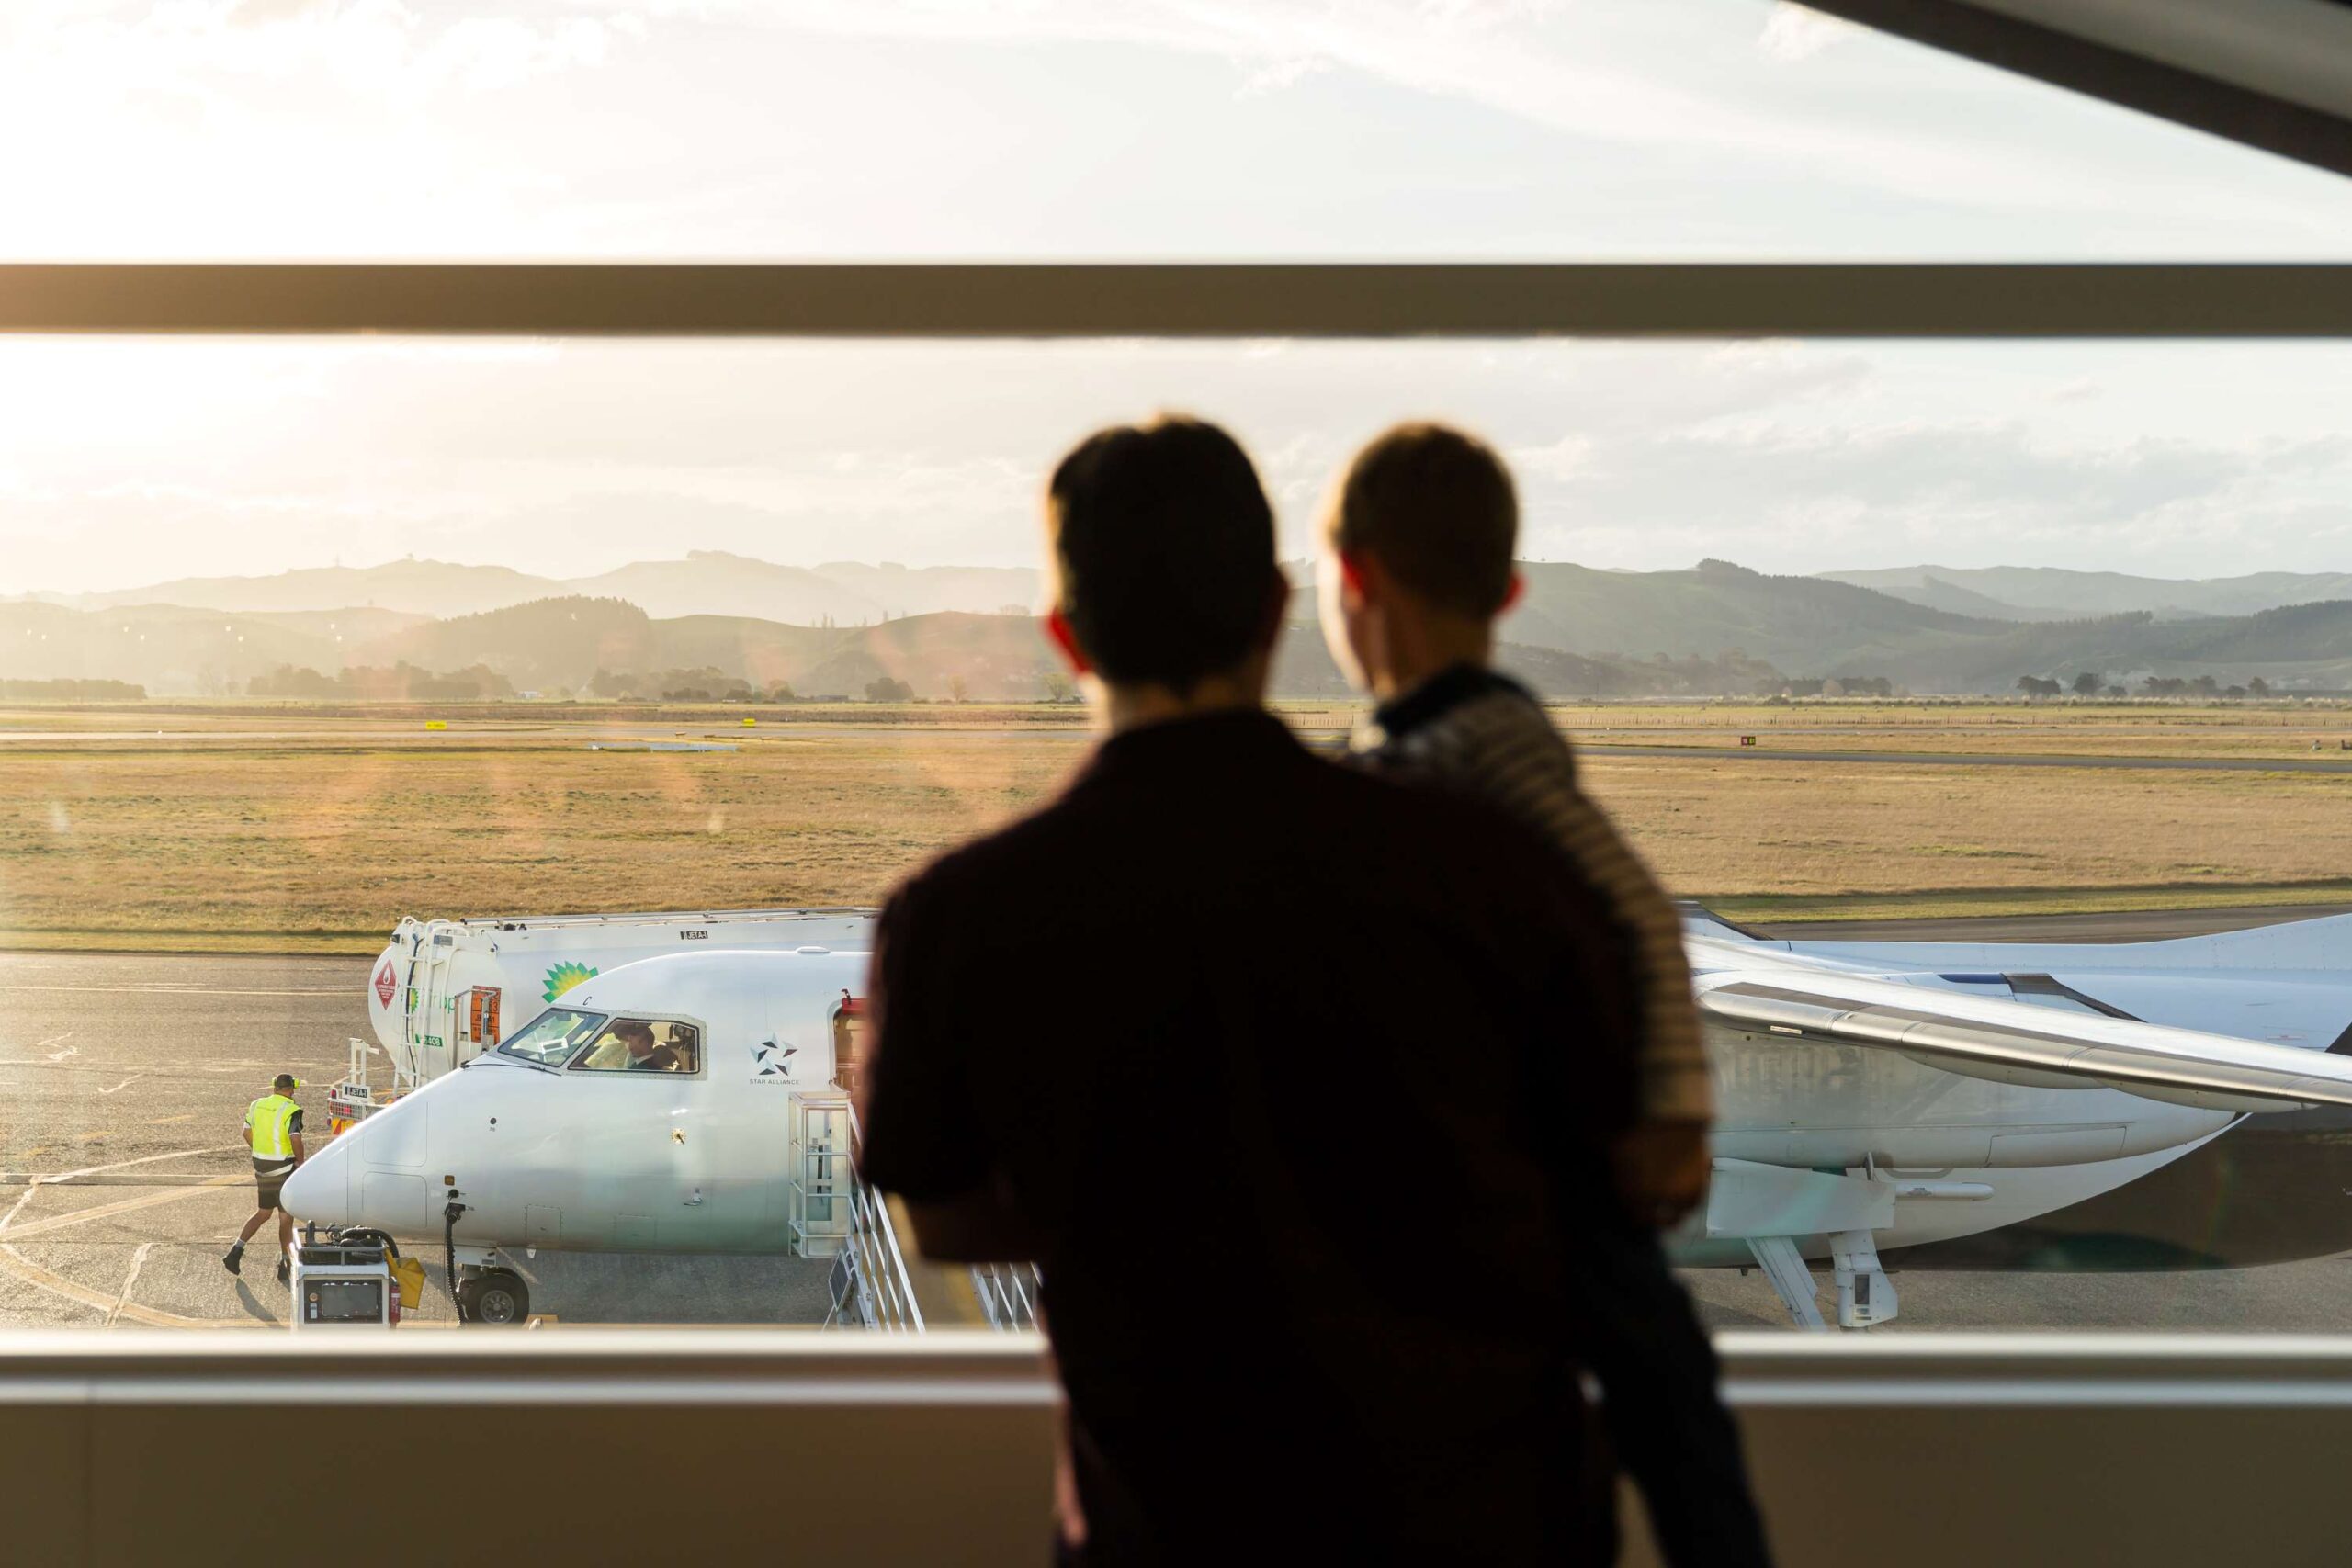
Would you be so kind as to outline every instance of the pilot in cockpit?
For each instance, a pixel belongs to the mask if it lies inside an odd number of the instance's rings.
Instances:
[[[626,1067],[639,1070],[684,1071],[684,1064],[674,1046],[656,1043],[650,1025],[635,1021],[622,1021],[613,1026],[613,1036],[624,1045],[628,1055]]]

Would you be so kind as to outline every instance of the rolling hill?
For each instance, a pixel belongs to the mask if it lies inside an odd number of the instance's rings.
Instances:
[[[1708,560],[1694,570],[1640,573],[1605,571],[1563,563],[1524,563],[1525,594],[1500,627],[1506,641],[1590,655],[1710,657],[1733,649],[1794,674],[1880,668],[1906,649],[1935,642],[1942,636],[1994,637],[2011,629],[2012,624],[1933,609],[1865,588],[1802,576],[1770,576],[1725,562]]]
[[[109,592],[41,596],[79,609],[101,609],[139,604],[168,604],[211,610],[261,612],[315,612],[369,606],[417,615],[447,616],[501,607],[564,592],[562,583],[501,567],[465,565],[412,558],[368,568],[335,567],[297,570],[269,576],[185,579]]]
[[[2352,599],[2352,573],[2265,572],[2228,578],[2175,581],[2115,572],[2012,567],[1971,569],[1921,566],[1821,573],[1824,579],[1869,588],[1914,602],[1951,608],[1955,592],[1980,596],[2000,605],[2010,619],[2088,618],[2142,611],[2164,618],[2245,615],[2298,604]]]
[[[2336,601],[2289,606],[2244,616],[2165,621],[2145,612],[2097,619],[2022,626],[1993,639],[1951,639],[1910,652],[1881,671],[1919,690],[1955,692],[2008,690],[2023,673],[2064,681],[2086,670],[2125,683],[2149,675],[2190,677],[2208,674],[2225,683],[2241,683],[2258,676],[2277,687],[2338,690],[2352,687],[2352,602]]]
[[[1039,599],[1040,573],[1026,568],[927,567],[838,562],[811,567],[783,565],[728,552],[696,550],[678,559],[639,561],[585,579],[559,580],[505,569],[410,558],[372,567],[305,569],[270,576],[186,579],[119,591],[76,595],[37,592],[25,598],[88,611],[154,603],[207,610],[308,614],[349,613],[355,606],[435,619],[461,616],[564,595],[625,599],[657,619],[715,614],[810,626],[876,624],[888,618],[946,611],[995,614],[1012,606],[1031,610]]]
[[[124,681],[163,694],[223,695],[261,688],[289,695],[333,692],[343,670],[375,670],[354,689],[398,692],[433,675],[557,695],[789,686],[802,694],[858,694],[886,675],[926,696],[1024,699],[1044,692],[1057,668],[1031,615],[1000,613],[1036,596],[1035,572],[993,568],[789,567],[713,551],[639,564],[585,581],[597,593],[500,569],[417,561],[251,578],[195,579],[158,588],[233,605],[140,600],[75,606],[33,598],[0,602],[0,679]],[[1883,677],[1918,693],[2009,692],[2022,674],[2067,681],[2086,671],[2108,682],[2209,674],[2226,684],[2260,678],[2282,691],[2352,689],[2352,595],[2233,615],[2142,610],[2075,616],[1990,595],[1988,587],[2069,592],[2089,578],[2143,593],[2201,586],[2091,573],[1981,572],[1948,583],[1937,569],[1913,569],[1888,592],[1833,579],[1762,573],[1713,560],[1685,571],[1603,571],[1566,563],[1526,563],[1524,601],[1502,624],[1507,662],[1548,695],[1749,694],[1794,678]],[[1337,698],[1345,689],[1313,628],[1314,596],[1301,592],[1277,669],[1281,694]],[[404,606],[423,600],[463,603],[519,592],[522,602],[435,616]],[[2266,576],[2220,581],[2242,593],[2338,579]],[[303,606],[300,601],[343,592],[374,593],[378,604]]]

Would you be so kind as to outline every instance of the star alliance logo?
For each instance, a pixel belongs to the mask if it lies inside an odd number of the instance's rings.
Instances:
[[[752,1048],[756,1078],[789,1078],[793,1077],[793,1070],[787,1059],[797,1055],[797,1047],[783,1045],[772,1040],[756,1043]]]

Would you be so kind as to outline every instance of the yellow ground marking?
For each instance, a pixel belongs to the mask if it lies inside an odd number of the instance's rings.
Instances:
[[[126,1319],[153,1326],[180,1328],[277,1326],[276,1323],[245,1318],[224,1319],[197,1318],[130,1303],[127,1296],[137,1271],[120,1291],[110,1294],[87,1288],[29,1261],[13,1243],[110,1215],[175,1201],[240,1184],[248,1178],[231,1173],[192,1187],[173,1189],[43,1220],[0,1227],[0,1271],[106,1314],[108,1324]],[[178,1155],[150,1157],[171,1158]]]
[[[130,1304],[130,1296],[148,1257],[158,1243],[151,1240],[140,1244],[134,1251],[130,1268],[119,1290],[116,1305],[108,1312],[106,1321],[107,1326],[112,1326]]]
[[[100,1141],[112,1135],[111,1130],[100,1130],[74,1134],[74,1142],[85,1144]]]
[[[195,1119],[195,1113],[185,1113],[176,1115],[162,1117],[147,1122],[144,1125],[154,1126],[187,1122]]]
[[[241,1144],[173,1151],[40,1177],[34,1185],[65,1184],[76,1178],[127,1168],[131,1167],[232,1150],[244,1150],[248,1145]]]
[[[250,1318],[197,1318],[126,1303],[117,1295],[88,1289],[28,1261],[13,1246],[0,1245],[0,1271],[117,1317],[154,1326],[175,1328],[254,1328],[281,1326],[275,1320],[266,1321]]]
[[[136,1198],[98,1205],[46,1219],[18,1223],[0,1231],[0,1242],[13,1243],[89,1221],[180,1201],[251,1180],[246,1174],[229,1174],[209,1179],[199,1185],[170,1189]]]

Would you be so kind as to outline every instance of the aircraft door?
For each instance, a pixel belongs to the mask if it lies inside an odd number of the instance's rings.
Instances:
[[[869,1036],[870,1016],[865,1000],[844,988],[832,1010],[830,1026],[835,1085],[854,1099],[859,1090]]]

